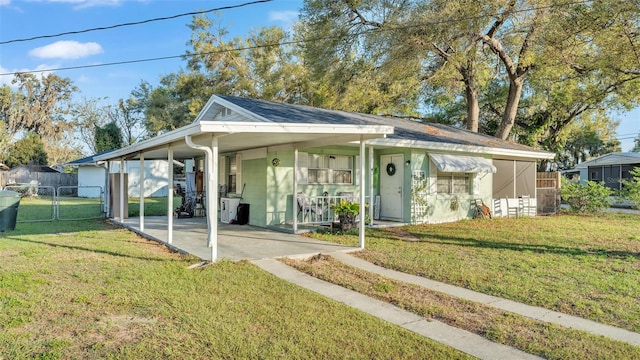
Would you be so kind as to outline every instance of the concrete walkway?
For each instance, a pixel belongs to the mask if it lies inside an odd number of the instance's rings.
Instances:
[[[640,334],[624,329],[573,316],[539,307],[524,304],[502,298],[488,295],[459,287],[384,268],[345,253],[331,253],[330,255],[346,264],[393,279],[416,285],[463,299],[476,302],[502,310],[517,314],[537,320],[600,335],[636,346],[640,346]]]
[[[275,259],[264,259],[251,261],[256,265],[280,278],[365,312],[386,321],[397,325],[416,333],[481,359],[540,359],[540,358],[508,346],[492,342],[476,334],[450,326],[438,321],[430,321],[421,316],[412,313],[392,305],[307,275],[292,268]]]

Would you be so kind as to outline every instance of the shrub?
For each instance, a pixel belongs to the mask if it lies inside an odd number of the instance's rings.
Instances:
[[[577,183],[566,180],[562,184],[561,195],[562,199],[570,206],[571,210],[579,212],[594,212],[610,206],[608,199],[612,194],[612,190],[601,183],[600,182],[588,181],[584,184]]]
[[[623,197],[633,202],[636,208],[640,207],[640,167],[636,167],[629,173],[633,176],[633,180],[629,181],[630,180],[622,180],[621,182],[623,186]]]

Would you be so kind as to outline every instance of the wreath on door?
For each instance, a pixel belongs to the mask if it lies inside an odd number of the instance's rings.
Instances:
[[[386,172],[389,176],[393,176],[396,172],[396,168],[395,164],[391,163],[388,163],[386,167]]]

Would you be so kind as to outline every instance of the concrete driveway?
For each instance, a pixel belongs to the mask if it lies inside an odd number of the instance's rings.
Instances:
[[[350,251],[357,248],[307,238],[299,235],[273,231],[247,225],[234,225],[218,223],[218,259],[228,259],[233,261],[250,260],[289,256],[310,255],[339,251]],[[207,226],[205,218],[190,218],[174,219],[173,240],[171,246],[205,260],[211,260],[211,249],[206,247],[207,235]],[[139,217],[125,218],[124,226],[147,238],[167,244],[167,216],[162,216],[144,217],[144,232],[140,232]]]

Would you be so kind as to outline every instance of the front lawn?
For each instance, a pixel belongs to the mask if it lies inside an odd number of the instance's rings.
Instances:
[[[557,216],[513,219],[473,220],[443,224],[367,230],[367,249],[354,255],[381,266],[490,294],[640,332],[640,231],[640,216],[627,214],[604,214],[597,216],[563,215]],[[350,235],[340,236],[317,233],[310,236],[352,245],[358,244],[357,236]]]
[[[226,261],[199,268],[189,269],[198,259],[169,252],[162,246],[100,220],[18,223],[16,230],[0,233],[0,359],[70,359],[80,358],[109,359],[326,358],[450,359],[467,357],[452,349],[276,278],[247,262],[234,263]],[[28,206],[21,206],[19,210],[28,212]]]

